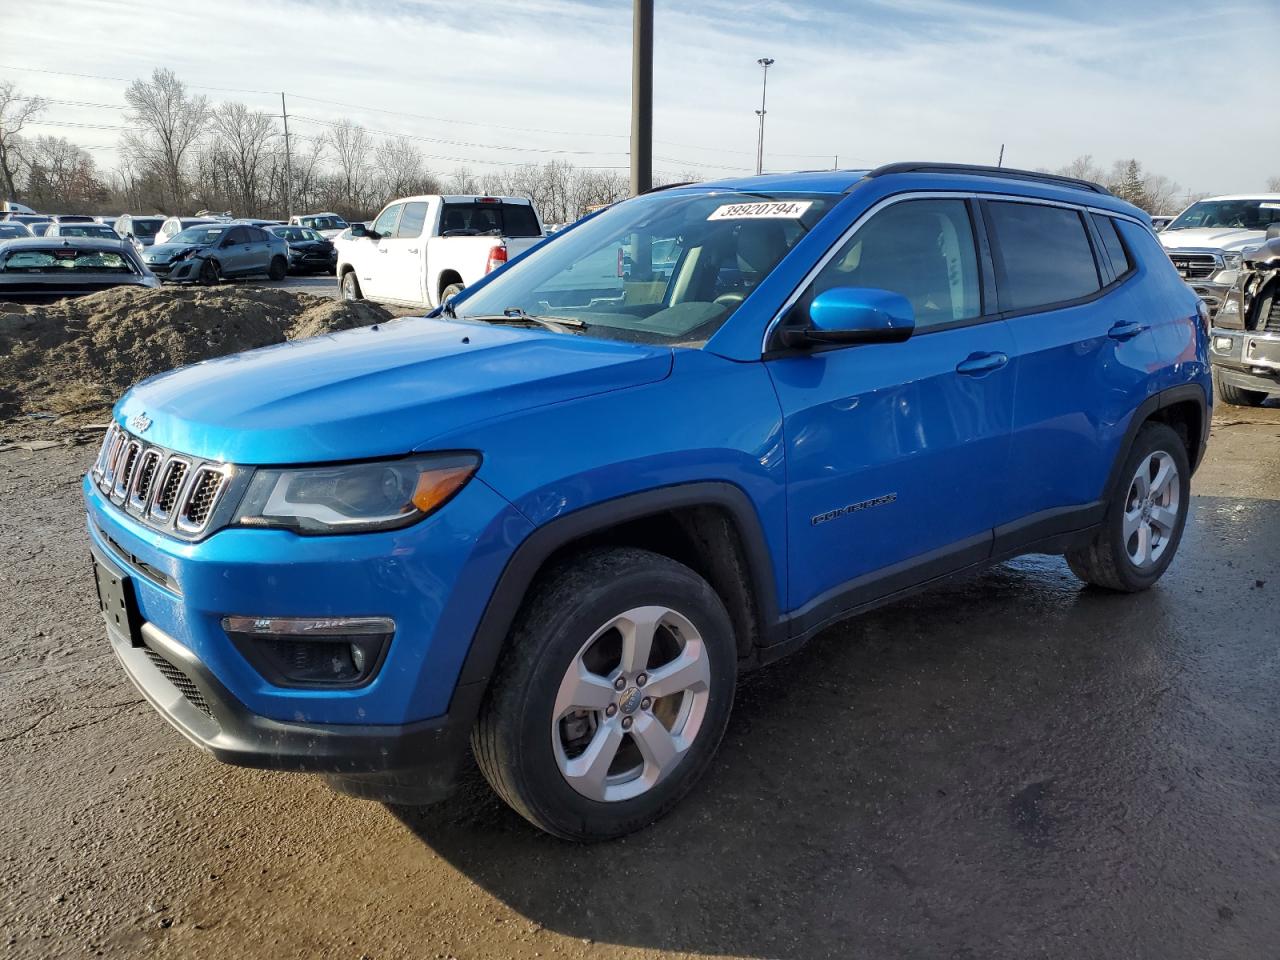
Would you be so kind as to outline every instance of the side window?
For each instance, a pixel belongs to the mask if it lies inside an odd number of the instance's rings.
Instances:
[[[234,227],[228,231],[222,241],[228,245],[242,244],[249,242],[246,229],[241,227]]]
[[[1093,219],[1097,230],[1102,239],[1103,246],[1114,274],[1118,278],[1124,276],[1132,269],[1132,265],[1119,234],[1115,221],[1112,217],[1094,214]]]
[[[396,236],[400,238],[417,238],[421,236],[426,216],[428,203],[416,201],[405,204],[399,223]]]
[[[373,231],[381,237],[394,236],[397,223],[404,204],[394,204],[387,207],[374,222]]]
[[[1073,209],[1030,203],[990,200],[985,207],[995,235],[1003,271],[999,277],[1001,305],[1005,310],[1026,310],[1074,300],[1096,292],[1101,284],[1091,245],[1079,212]]]
[[[895,203],[878,213],[861,227],[818,274],[804,302],[827,289],[838,287],[876,288],[893,291],[906,297],[912,304],[918,329],[981,316],[981,291],[972,223],[965,201],[958,199],[920,199]]]

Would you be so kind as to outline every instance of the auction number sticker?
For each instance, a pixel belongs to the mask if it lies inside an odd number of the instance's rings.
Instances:
[[[728,204],[720,206],[707,217],[708,221],[735,219],[799,219],[812,205],[812,201],[789,201],[785,202],[763,202]]]
[[[1264,201],[1260,203],[1260,208],[1265,209],[1280,210],[1280,202]]]

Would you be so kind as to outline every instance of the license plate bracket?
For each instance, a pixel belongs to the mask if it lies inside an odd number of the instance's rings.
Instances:
[[[128,638],[130,646],[141,647],[141,619],[131,579],[126,575],[119,575],[94,557],[93,568],[101,611],[109,631],[118,633]]]

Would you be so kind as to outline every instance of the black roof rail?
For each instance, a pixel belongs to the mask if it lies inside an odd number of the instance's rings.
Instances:
[[[899,162],[881,166],[866,174],[867,179],[893,174],[910,173],[934,173],[979,176],[1033,181],[1085,190],[1110,196],[1112,192],[1105,187],[1092,181],[1054,174],[1010,168],[953,163]]]
[[[644,195],[657,192],[696,184],[696,181],[687,181],[683,182],[673,182],[650,187],[649,189],[642,191],[640,195]]]

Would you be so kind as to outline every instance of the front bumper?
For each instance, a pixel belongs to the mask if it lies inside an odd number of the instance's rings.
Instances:
[[[1210,338],[1210,357],[1212,365],[1220,378],[1229,385],[1243,389],[1270,392],[1280,391],[1280,334],[1213,327]]]
[[[470,723],[454,723],[449,715],[404,725],[352,725],[282,722],[255,714],[230,692],[198,657],[155,624],[143,621],[136,635],[108,617],[107,634],[110,646],[131,680],[152,706],[184,736],[222,761],[242,766],[330,774],[363,775],[411,769],[424,784],[445,791],[465,750]],[[95,545],[93,552],[96,561],[121,579],[132,574]],[[473,717],[479,694],[465,689],[457,711],[467,718]]]
[[[1216,316],[1223,303],[1226,299],[1233,286],[1231,283],[1220,283],[1209,280],[1186,280],[1187,285],[1191,287],[1196,294],[1204,300],[1210,312],[1211,317]]]

